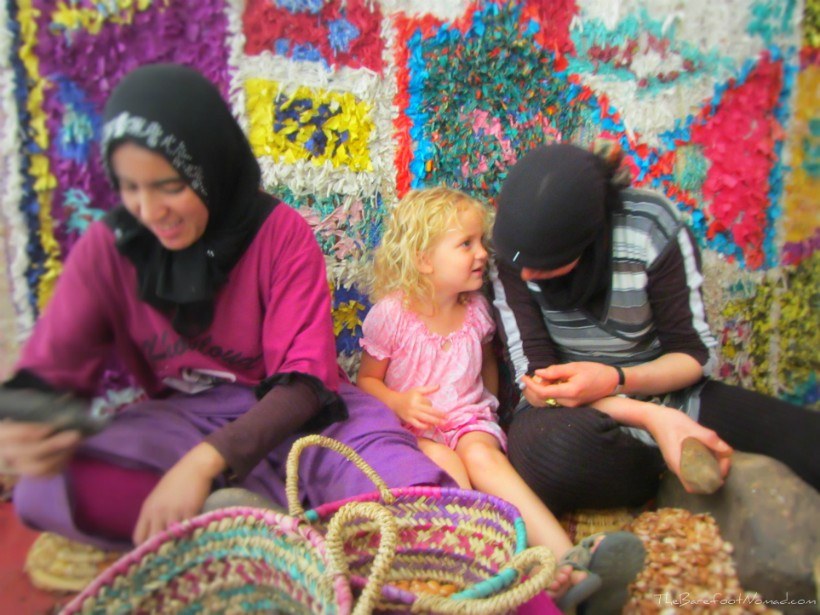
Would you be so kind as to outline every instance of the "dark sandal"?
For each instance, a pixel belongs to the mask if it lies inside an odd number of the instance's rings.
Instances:
[[[645,550],[640,539],[631,532],[614,532],[598,533],[582,540],[561,559],[557,566],[569,565],[578,570],[585,570],[589,572],[588,579],[594,576],[598,578],[599,586],[584,598],[570,597],[575,586],[555,603],[562,611],[577,606],[578,615],[608,615],[620,613],[629,596],[629,585],[643,568],[645,559]],[[602,534],[604,538],[596,547],[595,542]],[[576,586],[584,585],[584,580]]]

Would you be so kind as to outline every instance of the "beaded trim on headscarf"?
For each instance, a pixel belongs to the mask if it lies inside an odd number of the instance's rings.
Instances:
[[[106,151],[111,141],[130,137],[145,141],[151,149],[161,149],[166,155],[172,166],[183,174],[193,189],[201,196],[207,197],[207,191],[204,184],[204,173],[202,167],[193,163],[185,142],[174,135],[166,132],[158,122],[136,116],[124,111],[106,123],[103,128],[102,143],[102,150]],[[107,166],[109,163],[108,158],[104,158]],[[111,168],[107,170],[111,175]]]

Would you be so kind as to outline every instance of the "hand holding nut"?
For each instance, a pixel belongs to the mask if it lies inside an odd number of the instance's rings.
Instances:
[[[561,404],[555,399],[550,397],[548,397],[543,400],[543,407],[560,407]],[[530,378],[537,384],[541,384],[545,382],[538,374],[533,374]],[[560,382],[565,382],[563,381],[557,381]]]

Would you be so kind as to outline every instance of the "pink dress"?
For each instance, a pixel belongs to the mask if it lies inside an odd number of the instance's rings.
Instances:
[[[482,345],[490,341],[495,329],[488,302],[479,292],[469,294],[465,320],[459,329],[445,336],[430,331],[417,315],[403,306],[401,296],[396,294],[384,298],[372,307],[363,324],[362,348],[378,360],[390,359],[385,378],[386,386],[400,392],[421,386],[439,385],[439,389],[428,396],[433,406],[447,413],[446,420],[438,427],[421,430],[405,425],[414,434],[446,445],[454,449],[460,437],[472,431],[485,431],[497,439],[502,449],[506,449],[506,437],[498,423],[496,412],[498,400],[484,387],[481,374],[482,362]]]

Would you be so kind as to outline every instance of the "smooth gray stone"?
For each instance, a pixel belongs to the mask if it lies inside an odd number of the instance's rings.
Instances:
[[[210,512],[218,509],[232,507],[245,507],[267,509],[273,510],[277,512],[286,513],[287,511],[267,498],[244,488],[234,487],[218,489],[209,495],[204,504],[201,513]]]
[[[687,494],[677,477],[670,473],[663,479],[657,500],[658,507],[678,507],[697,513],[709,512],[716,519],[722,537],[734,546],[733,556],[742,588],[748,592],[758,592],[771,608],[788,613],[818,613],[818,597],[814,571],[820,558],[820,494],[783,464],[766,456],[734,452],[732,466],[723,488],[710,495]]]

